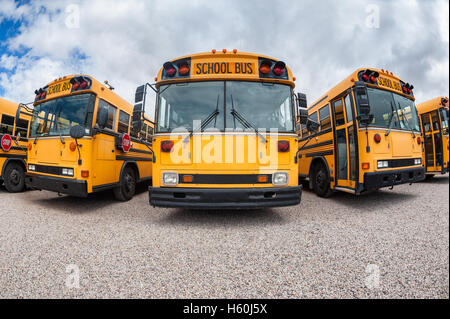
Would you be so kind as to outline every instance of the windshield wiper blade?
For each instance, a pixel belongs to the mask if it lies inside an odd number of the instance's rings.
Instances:
[[[231,94],[232,109],[230,113],[233,115],[234,119],[237,119],[243,125],[247,128],[252,128],[255,132],[264,142],[265,143],[267,143],[267,139],[250,123],[240,114],[235,110],[234,105],[233,98]]]
[[[394,107],[394,105],[392,101],[390,103],[392,114],[389,124],[389,129],[386,133],[385,136],[387,137],[390,133],[392,129],[393,120],[395,112]]]
[[[201,125],[200,128],[194,129],[191,131],[184,141],[185,142],[189,141],[189,139],[193,136],[194,132],[198,131],[203,132],[206,127],[210,124],[212,120],[216,119],[219,113],[218,107],[220,94],[219,94],[217,98],[217,102],[216,109],[205,119],[201,121]]]

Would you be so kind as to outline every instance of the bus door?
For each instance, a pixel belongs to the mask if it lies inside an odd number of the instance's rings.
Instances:
[[[440,125],[439,114],[437,110],[422,115],[422,121],[424,136],[425,151],[426,161],[425,166],[426,164],[427,171],[441,171],[443,163],[443,147],[442,134],[440,129]]]
[[[332,102],[332,108],[335,132],[335,166],[336,186],[354,189],[357,178],[356,143],[354,124],[354,115],[352,109],[352,103],[351,92],[347,92],[346,95]]]

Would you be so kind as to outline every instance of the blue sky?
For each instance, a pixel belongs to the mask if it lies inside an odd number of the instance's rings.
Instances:
[[[283,60],[290,66],[296,78],[297,91],[305,92],[310,103],[359,67],[374,67],[388,69],[406,81],[414,84],[416,97],[420,101],[440,95],[448,95],[449,81],[449,12],[448,0],[417,1],[413,0],[384,1],[380,0],[367,1],[363,0],[322,1],[308,0],[298,1],[280,0],[275,6],[272,1],[206,0],[187,1],[95,0],[40,0],[26,1],[0,0],[0,96],[16,102],[30,102],[34,96],[33,91],[60,76],[77,73],[87,73],[101,81],[108,80],[125,99],[131,100],[135,89],[140,84],[152,80],[165,61],[188,54],[225,48],[264,54]]]

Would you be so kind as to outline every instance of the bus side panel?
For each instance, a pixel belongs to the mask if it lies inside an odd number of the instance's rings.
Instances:
[[[92,170],[93,174],[92,179],[92,186],[102,186],[119,182],[119,177],[120,171],[123,161],[117,161],[116,156],[118,151],[115,148],[115,138],[112,136],[100,133],[94,137],[93,148],[93,157]]]

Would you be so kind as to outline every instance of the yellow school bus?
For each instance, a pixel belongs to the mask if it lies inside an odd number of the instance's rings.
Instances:
[[[152,175],[151,169],[153,157],[151,150],[151,139],[154,125],[147,118],[140,131],[129,130],[133,106],[117,95],[108,83],[102,84],[89,75],[70,75],[58,79],[35,91],[36,96],[34,102],[27,151],[28,158],[26,184],[30,188],[49,191],[81,197],[85,197],[92,193],[109,189],[113,189],[115,197],[119,200],[126,201],[133,197],[137,182],[150,180]]]
[[[153,164],[153,185],[149,189],[149,198],[151,206],[216,209],[252,208],[298,205],[301,198],[301,188],[298,184],[298,167],[296,162],[297,138],[295,116],[297,112],[294,79],[290,70],[282,61],[267,56],[225,50],[188,55],[166,62],[160,70],[153,85],[147,84],[137,88],[134,123],[139,130],[140,116],[145,110],[145,97],[149,86],[156,92],[155,123],[155,133],[153,137],[153,148],[156,160]]]
[[[432,177],[436,174],[444,174],[449,172],[449,110],[448,97],[438,97],[417,105],[417,107],[421,121],[422,132],[424,139],[424,146],[423,159],[426,169],[426,173],[427,177]]]
[[[0,184],[3,183],[8,191],[13,193],[23,191],[25,187],[26,157],[27,138],[30,120],[30,114],[24,113],[16,120],[16,114],[18,109],[18,105],[9,101],[0,98]]]
[[[300,178],[309,179],[310,186],[320,197],[328,197],[335,191],[342,191],[358,195],[364,192],[405,183],[412,183],[424,179],[424,168],[422,162],[422,140],[419,120],[414,100],[413,85],[403,81],[392,73],[383,69],[362,68],[357,70],[322,96],[308,108],[308,114],[313,121],[319,124],[316,132],[302,126],[302,136],[299,143],[299,166]]]

